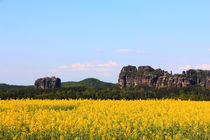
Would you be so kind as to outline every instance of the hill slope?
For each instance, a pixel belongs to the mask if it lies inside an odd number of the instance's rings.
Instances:
[[[62,87],[89,87],[102,88],[106,88],[111,87],[115,84],[100,81],[100,80],[93,78],[87,78],[89,79],[85,79],[81,81],[77,82],[64,82],[62,83]]]
[[[19,89],[27,87],[27,86],[11,85],[5,84],[0,84],[0,90],[4,90],[15,89]]]

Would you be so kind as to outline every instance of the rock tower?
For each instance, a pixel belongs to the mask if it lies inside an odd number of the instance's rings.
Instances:
[[[36,80],[34,86],[36,88],[46,89],[53,88],[60,88],[61,86],[61,82],[60,78],[53,77],[49,78],[50,77],[44,77],[46,78],[41,78]]]

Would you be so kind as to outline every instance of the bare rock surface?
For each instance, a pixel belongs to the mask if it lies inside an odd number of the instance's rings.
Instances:
[[[61,86],[61,82],[60,78],[53,77],[49,78],[50,77],[44,77],[46,78],[41,78],[36,80],[34,86],[36,88],[46,89],[53,88],[60,88]]]
[[[155,69],[149,66],[139,66],[138,69],[134,66],[127,66],[122,68],[121,73],[120,73],[118,82],[121,88],[130,87],[134,87],[138,85],[145,84],[149,86],[153,86],[159,88],[171,87],[175,87],[180,88],[190,86],[197,85],[208,88],[210,89],[210,71],[208,70],[195,70],[191,69],[187,71],[183,71],[182,74],[175,74],[169,73],[166,71],[159,69]]]

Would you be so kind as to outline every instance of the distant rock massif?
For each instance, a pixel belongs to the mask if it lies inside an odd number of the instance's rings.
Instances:
[[[134,66],[127,66],[123,67],[120,73],[118,83],[120,87],[120,88],[133,87],[144,84],[149,86],[152,87],[160,88],[173,87],[179,88],[197,85],[203,87],[210,89],[210,70],[195,70],[191,69],[187,71],[183,71],[182,74],[173,74],[168,72],[161,69],[155,69],[149,66],[139,66],[138,69]],[[34,86],[36,88],[46,89],[55,88],[60,88],[61,86],[61,79],[59,78],[54,77],[48,78],[50,77],[44,77],[46,78],[41,78],[36,80]],[[63,83],[64,87],[70,87],[71,85],[75,86],[75,84],[75,82],[65,82],[67,83]],[[94,79],[89,79],[89,83],[90,81],[94,81],[92,83],[99,85],[99,87],[102,85],[101,82]],[[89,84],[82,82],[78,82],[76,85],[79,86],[85,85],[90,86],[94,86]],[[112,87],[114,85],[112,84],[108,85],[108,86]]]
[[[192,69],[187,71],[183,71],[182,74],[175,74],[169,73],[166,71],[159,69],[153,69],[152,67],[148,66],[139,66],[138,69],[134,66],[125,66],[127,67],[123,67],[119,76],[118,84],[119,84],[121,88],[132,87],[134,87],[138,85],[145,84],[151,87],[163,88],[168,87],[175,87],[179,88],[196,85],[210,89],[210,71],[206,70],[194,70]]]
[[[44,77],[46,78],[41,78],[36,80],[34,86],[36,88],[46,89],[53,88],[60,88],[61,86],[61,82],[60,78],[53,77],[49,78],[50,77]]]

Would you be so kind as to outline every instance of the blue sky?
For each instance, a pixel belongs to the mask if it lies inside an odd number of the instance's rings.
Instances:
[[[53,76],[59,77],[64,81],[78,81],[88,77],[94,77],[104,81],[117,83],[118,75],[122,67],[126,65],[150,65],[155,68],[161,68],[176,73],[189,68],[210,69],[210,0],[176,0],[172,1],[166,0],[134,0],[130,1],[120,0],[108,0],[104,1],[92,0],[17,0],[0,0],[0,79],[0,83],[17,84],[31,85],[38,77]]]

